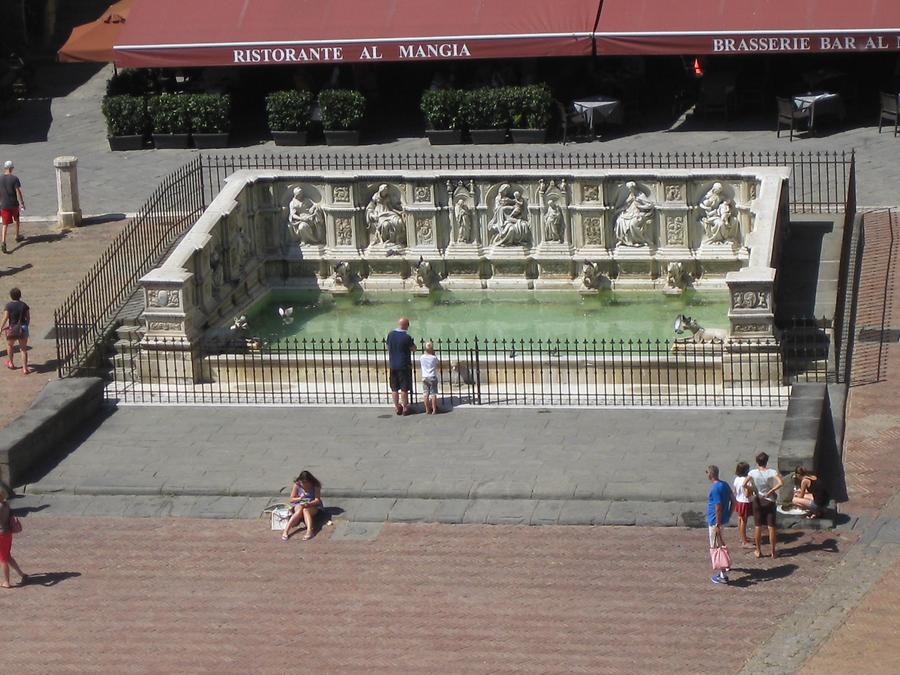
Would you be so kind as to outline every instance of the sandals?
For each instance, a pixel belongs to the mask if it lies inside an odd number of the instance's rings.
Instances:
[[[287,542],[289,538],[289,535],[287,534],[282,534],[281,536],[281,540],[285,542]]]
[[[310,532],[307,532],[302,538],[303,541],[307,541],[313,538],[314,535]]]
[[[6,367],[11,370],[16,370],[17,368],[12,362],[11,360],[7,360],[5,363]]]

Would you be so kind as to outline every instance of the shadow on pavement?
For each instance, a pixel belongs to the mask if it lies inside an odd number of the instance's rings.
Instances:
[[[6,116],[0,127],[0,138],[4,144],[15,145],[46,142],[48,138],[48,133],[53,120],[51,110],[51,98],[37,98],[23,100],[18,108]]]
[[[16,508],[12,509],[17,516],[27,516],[27,514],[39,512],[44,510],[50,506],[49,504],[40,504],[42,505],[31,507],[26,507]]]
[[[837,539],[829,538],[818,543],[814,542],[809,542],[790,548],[783,548],[778,551],[779,558],[788,557],[792,557],[816,551],[822,551],[835,553],[839,552]]]
[[[29,574],[27,579],[23,585],[32,586],[43,586],[47,587],[54,586],[67,579],[80,577],[82,573],[76,572],[42,572],[44,573]]]
[[[59,232],[56,232],[44,234],[27,236],[21,244],[13,250],[17,250],[33,244],[55,242],[64,239],[68,236],[68,232],[63,231]]]
[[[0,277],[5,276],[10,276],[27,270],[33,267],[32,263],[26,263],[26,264],[9,268],[5,270],[0,270]]]
[[[81,227],[83,227],[121,221],[127,218],[126,214],[122,213],[108,213],[105,214],[87,217],[82,220]]]
[[[728,585],[733,587],[746,588],[759,583],[763,583],[788,577],[800,568],[794,564],[785,564],[770,568],[731,568],[730,573],[745,573],[745,576],[736,579],[732,577]]]

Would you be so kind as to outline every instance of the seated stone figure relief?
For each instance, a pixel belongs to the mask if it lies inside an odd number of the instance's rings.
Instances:
[[[398,195],[396,198],[392,195],[388,184],[381,184],[374,193],[365,211],[367,226],[374,235],[373,244],[392,247],[401,247],[406,245],[406,235],[403,208]]]
[[[293,189],[293,197],[288,206],[288,225],[291,232],[300,245],[325,245],[325,219],[323,209],[305,194],[302,187],[298,186]]]
[[[527,212],[527,203],[520,190],[513,191],[509,184],[505,183],[500,185],[494,200],[494,212],[487,228],[492,237],[491,244],[495,246],[526,246],[530,244],[531,235]]]
[[[704,243],[722,245],[727,244],[740,245],[740,224],[734,212],[734,202],[728,198],[721,183],[716,182],[704,196],[699,205],[702,212],[700,219],[704,232]]]
[[[653,242],[652,237],[653,221],[656,208],[654,203],[642,193],[634,181],[630,181],[625,184],[626,194],[624,203],[615,220],[615,234],[617,245],[636,247],[650,246]]]

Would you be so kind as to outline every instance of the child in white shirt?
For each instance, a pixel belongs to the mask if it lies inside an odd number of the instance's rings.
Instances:
[[[739,462],[736,467],[732,487],[735,499],[735,511],[738,516],[738,523],[739,535],[742,545],[749,545],[749,541],[746,533],[747,521],[752,509],[751,499],[747,494],[748,489],[746,485],[749,472],[749,464],[745,462]]]
[[[437,371],[439,367],[439,359],[434,353],[433,343],[429,341],[424,345],[424,352],[420,358],[420,362],[423,390],[423,401],[426,414],[438,414],[437,401]]]

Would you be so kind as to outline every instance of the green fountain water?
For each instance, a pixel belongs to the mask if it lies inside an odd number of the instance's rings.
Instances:
[[[248,314],[249,332],[277,344],[291,339],[366,338],[383,337],[402,315],[411,319],[411,333],[417,338],[449,339],[478,337],[492,339],[670,339],[674,337],[672,326],[674,318],[681,312],[696,318],[703,327],[727,328],[728,291],[689,291],[679,296],[667,296],[658,291],[609,291],[593,296],[583,296],[576,292],[546,291],[492,291],[443,292],[422,296],[396,292],[372,292],[343,295],[314,291],[276,291]],[[293,322],[286,326],[278,314],[278,307],[293,307]]]

